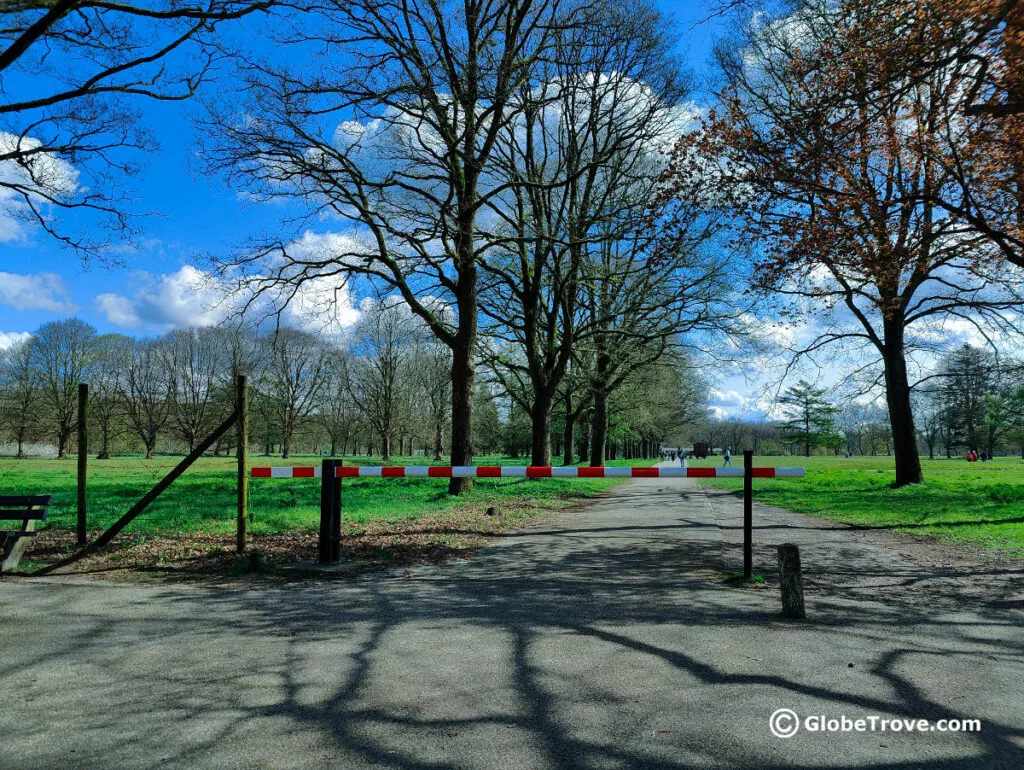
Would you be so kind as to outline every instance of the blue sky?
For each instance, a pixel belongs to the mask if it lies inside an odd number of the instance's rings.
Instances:
[[[202,176],[191,164],[195,129],[189,117],[200,109],[197,103],[137,101],[146,125],[153,131],[161,147],[143,160],[145,168],[131,183],[137,198],[134,210],[156,212],[142,219],[137,249],[119,251],[120,266],[84,265],[75,255],[38,231],[24,227],[20,237],[0,241],[0,346],[49,320],[75,315],[96,327],[98,331],[142,335],[160,334],[171,326],[203,321],[197,317],[193,279],[204,252],[223,253],[242,243],[246,237],[272,225],[281,212],[275,205],[253,205],[219,179]],[[680,37],[679,52],[694,76],[698,90],[694,97],[700,102],[704,95],[699,91],[715,39],[722,33],[719,22],[700,23],[709,13],[705,3],[677,3],[661,1],[658,5],[676,20]],[[742,380],[731,378],[720,384],[729,412],[743,411]],[[207,87],[209,92],[218,88],[215,82]]]

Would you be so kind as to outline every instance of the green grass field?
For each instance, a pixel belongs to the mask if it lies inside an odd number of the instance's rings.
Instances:
[[[1024,555],[1024,461],[1018,458],[1002,458],[986,463],[968,463],[961,459],[922,460],[925,483],[892,490],[894,475],[891,457],[858,457],[847,459],[839,457],[754,457],[757,466],[804,466],[807,470],[806,479],[754,479],[754,500],[773,506],[862,526],[891,528],[905,532],[976,541],[988,547],[1008,549]],[[741,479],[701,480],[707,485],[739,492],[743,488]],[[722,463],[718,460],[696,461],[690,465],[714,465]],[[733,458],[734,464],[742,465],[742,455]]]
[[[958,460],[924,460],[925,485],[893,490],[892,458],[757,457],[756,465],[803,465],[809,470],[805,479],[755,479],[755,499],[766,504],[863,526],[888,527],[908,532],[977,541],[989,547],[1009,549],[1024,554],[1024,461],[1006,458],[983,464]],[[468,506],[481,511],[489,506],[537,509],[563,508],[619,483],[615,480],[566,480],[479,479],[470,498],[448,498],[445,480],[344,480],[343,485],[343,517],[349,524],[410,521]],[[207,457],[196,463],[126,530],[146,536],[182,533],[229,534],[235,529],[234,459]],[[181,459],[159,456],[149,462],[137,456],[90,462],[89,526],[93,531],[110,525]],[[253,534],[312,532],[318,528],[319,479],[250,479],[250,505]],[[75,523],[75,458],[64,459],[0,460],[0,494],[51,493],[56,497],[46,527],[72,530]],[[296,457],[286,461],[256,456],[252,465],[318,465],[318,457]],[[741,480],[702,480],[711,486],[740,491]],[[477,457],[478,464],[516,464],[506,457]],[[394,458],[391,464],[425,464],[425,458]],[[345,460],[359,464],[379,464],[379,458],[351,457]],[[718,465],[721,459],[691,462],[691,465]],[[613,464],[644,464],[640,461],[621,461]]]
[[[562,507],[582,500],[619,482],[615,480],[575,480],[477,479],[472,497],[452,498],[446,494],[447,480],[349,479],[342,482],[343,518],[350,522],[413,520],[469,504],[482,510],[489,506],[511,505],[542,508]],[[128,532],[156,535],[190,532],[215,534],[235,531],[235,466],[233,458],[204,457],[195,463],[129,527]],[[158,456],[149,461],[139,457],[120,457],[105,461],[89,460],[88,517],[90,530],[107,528],[182,459],[178,456]],[[254,521],[249,530],[255,534],[316,530],[319,525],[319,479],[249,479],[249,509]],[[54,501],[44,527],[74,529],[76,518],[76,460],[71,459],[0,459],[0,494],[54,494]],[[266,458],[253,455],[250,465],[319,465],[320,457]],[[526,464],[525,460],[518,461],[494,456],[476,458],[476,464]],[[389,465],[430,464],[424,457],[394,457]],[[347,457],[346,463],[379,465],[379,458]]]

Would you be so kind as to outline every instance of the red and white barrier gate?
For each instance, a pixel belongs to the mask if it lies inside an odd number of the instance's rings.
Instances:
[[[752,572],[752,478],[804,478],[805,470],[799,467],[752,467],[752,452],[745,451],[743,467],[596,467],[548,466],[344,466],[341,461],[332,459],[322,460],[322,466],[285,466],[253,467],[250,474],[254,478],[321,478],[321,510],[319,548],[320,564],[336,563],[340,557],[340,543],[341,479],[352,478],[743,478],[744,548],[744,576],[750,579]]]
[[[741,467],[586,467],[564,466],[335,466],[336,478],[580,478],[743,478],[745,469]],[[251,468],[252,478],[319,478],[323,475],[319,466],[272,466]],[[805,476],[805,469],[798,467],[752,467],[753,478],[801,478]]]

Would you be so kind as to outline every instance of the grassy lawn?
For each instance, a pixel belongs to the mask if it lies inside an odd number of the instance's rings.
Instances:
[[[471,507],[483,512],[488,506],[549,509],[565,507],[621,482],[616,480],[530,479],[476,479],[473,496],[453,499],[446,494],[447,480],[347,479],[342,482],[343,518],[348,524],[410,520],[456,508]],[[231,533],[235,526],[235,466],[233,458],[202,457],[130,525],[129,531],[151,535],[182,533]],[[105,461],[89,461],[89,529],[103,529],[111,524],[182,459],[177,456],[158,456],[149,461],[139,457],[120,457]],[[250,479],[249,509],[253,519],[250,531],[254,533],[316,532],[319,524],[319,479]],[[0,459],[0,494],[53,493],[54,499],[45,528],[74,529],[76,512],[76,463],[73,457],[66,459]],[[250,465],[319,465],[320,457],[266,458],[253,455]],[[527,461],[492,456],[476,458],[476,464],[525,465]],[[394,457],[389,465],[431,464],[424,457]],[[380,465],[379,458],[345,457],[346,464]]]
[[[219,579],[251,572],[282,574],[283,567],[296,561],[316,559],[320,479],[250,479],[250,549],[244,556],[235,553],[235,467],[233,459],[205,457],[193,465],[114,541],[111,547],[75,563],[75,572],[102,573],[122,579],[153,577],[176,579]],[[342,556],[360,569],[386,565],[432,562],[467,556],[491,537],[513,529],[538,513],[568,508],[622,481],[618,479],[476,479],[474,494],[453,499],[446,494],[447,479],[347,479],[343,481]],[[28,460],[0,459],[0,494],[54,494],[50,515],[18,568],[29,573],[75,551],[76,463],[73,457],[65,460],[49,459]],[[182,458],[175,456],[160,456],[148,461],[140,457],[121,457],[106,461],[89,461],[89,528],[95,536],[122,515]],[[250,465],[317,465],[321,458],[297,456],[289,460],[254,456]],[[475,459],[478,464],[527,464],[523,461],[486,455]],[[424,457],[395,457],[390,465],[430,464]],[[346,463],[380,465],[379,458],[345,457]],[[482,515],[492,506],[501,511],[499,516]]]
[[[754,495],[756,500],[765,504],[857,525],[890,528],[905,532],[976,541],[988,547],[1007,549],[1024,554],[1024,461],[1018,458],[1002,458],[986,463],[968,463],[961,459],[923,460],[924,484],[897,489],[889,488],[894,478],[892,459],[887,457],[754,457],[757,466],[803,466],[808,470],[806,479],[754,479]],[[743,481],[736,479],[701,480],[707,485],[740,492]],[[692,462],[692,466],[721,464],[719,457],[717,463],[710,460]],[[733,459],[734,464],[743,465],[741,455]]]

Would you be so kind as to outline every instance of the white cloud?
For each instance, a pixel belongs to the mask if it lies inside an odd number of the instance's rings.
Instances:
[[[716,389],[711,389],[709,393],[710,397],[709,402],[712,406],[727,408],[735,408],[744,409],[747,403],[747,399],[736,390],[720,391]]]
[[[137,313],[132,301],[125,297],[112,293],[104,293],[96,297],[96,306],[107,318],[110,322],[125,328],[134,329],[142,327],[144,323]]]
[[[7,350],[29,339],[32,335],[28,332],[0,332],[0,351]]]
[[[343,276],[323,276],[310,278],[296,288],[290,286],[255,297],[262,275],[236,280],[216,276],[190,265],[185,265],[176,272],[159,275],[143,273],[137,275],[138,288],[129,294],[105,293],[96,297],[96,306],[112,324],[134,330],[165,331],[175,328],[215,325],[240,312],[247,301],[256,297],[245,312],[251,322],[266,325],[270,316],[279,310],[281,326],[317,333],[336,333],[355,322],[359,315]],[[313,255],[316,248],[332,241],[327,237],[321,242],[311,237],[305,237],[292,246]]]
[[[97,307],[111,322],[123,327],[135,329],[147,328],[162,329],[175,327],[206,326],[215,324],[225,317],[223,306],[226,293],[223,285],[211,279],[208,274],[190,265],[185,265],[176,272],[157,276],[141,273],[136,276],[139,286],[130,297],[112,293],[100,294],[96,300]]]
[[[43,152],[35,155],[23,156],[21,163],[12,160],[0,161],[0,242],[5,243],[25,239],[26,225],[33,217],[21,193],[27,194],[34,203],[45,203],[44,197],[65,198],[75,193],[78,189],[79,173],[71,164],[51,153]],[[7,155],[17,152],[30,152],[41,146],[40,140],[0,131],[0,154]]]
[[[18,310],[48,310],[60,313],[72,312],[77,308],[66,299],[67,291],[60,276],[54,273],[23,274],[0,272],[0,303],[11,306]]]

